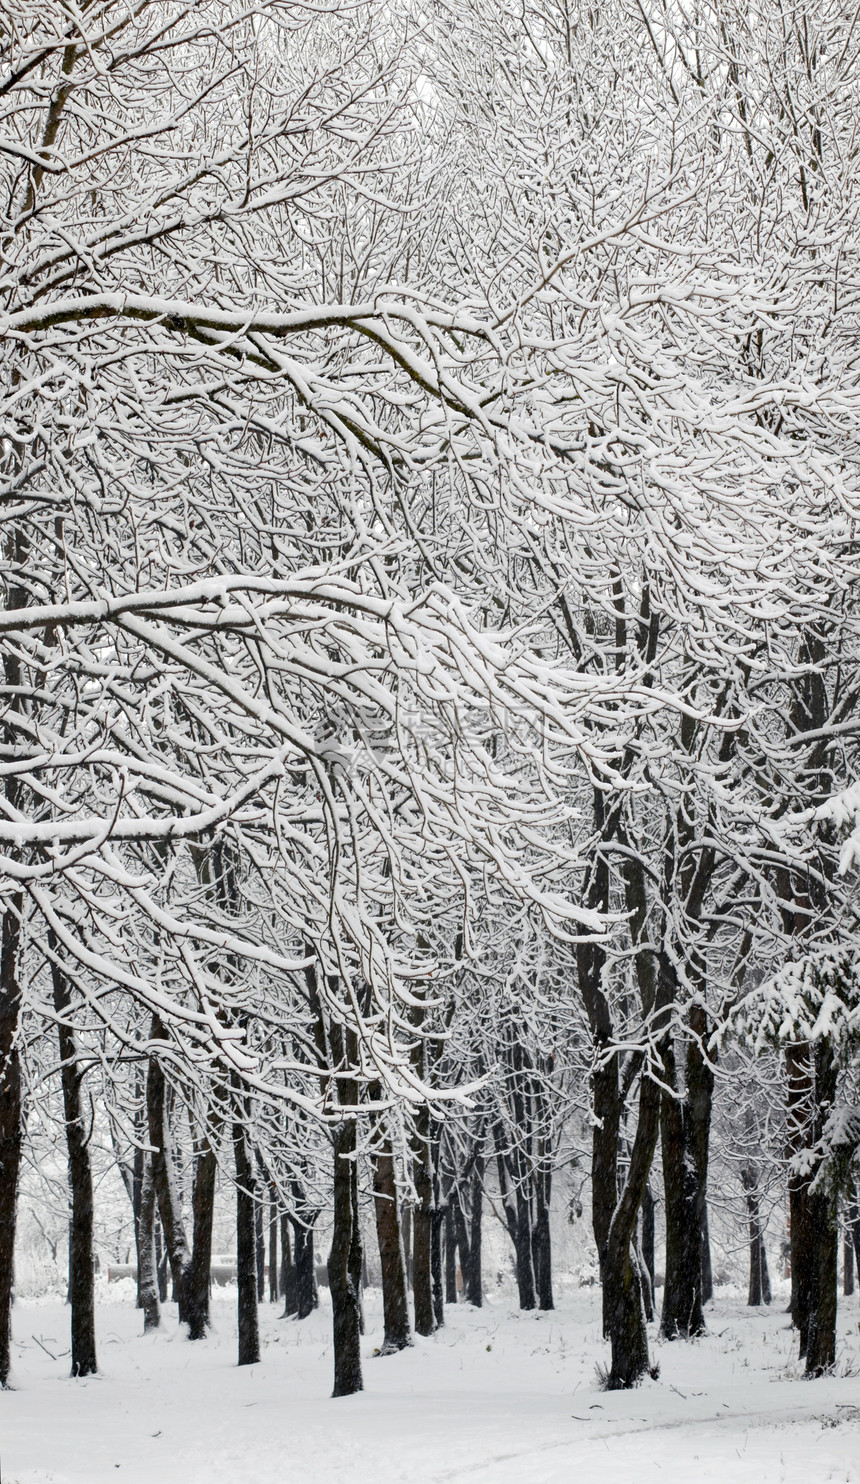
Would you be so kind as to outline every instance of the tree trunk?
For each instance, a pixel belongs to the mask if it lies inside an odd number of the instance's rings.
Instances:
[[[245,1121],[236,1115],[233,1125],[233,1137],[236,1185],[238,1322],[238,1362],[239,1366],[257,1363],[260,1359],[257,1288],[255,1198],[255,1174],[248,1144],[248,1136]]]
[[[279,1223],[277,1199],[275,1190],[273,1186],[270,1191],[269,1242],[269,1302],[278,1303],[280,1296],[280,1274],[278,1258],[278,1233]]]
[[[473,1172],[470,1187],[470,1226],[466,1270],[464,1274],[465,1292],[465,1300],[477,1308],[483,1306],[482,1258],[482,1234],[483,1188],[485,1161],[483,1150],[484,1135],[480,1135],[480,1145],[475,1155]]]
[[[296,1269],[291,1250],[290,1235],[290,1219],[288,1213],[282,1213],[280,1220],[281,1252],[281,1285],[285,1304],[282,1318],[297,1313],[298,1303],[297,1292]]]
[[[150,1142],[153,1148],[152,1161],[156,1194],[179,1310],[180,1322],[186,1319],[186,1297],[191,1258],[181,1217],[181,1205],[176,1183],[175,1166],[171,1144],[167,1106],[167,1090],[162,1069],[157,1055],[150,1054],[147,1081],[147,1106]],[[163,1027],[154,1017],[151,1032],[152,1041],[166,1040]]]
[[[431,1259],[433,1199],[432,1182],[429,1163],[429,1111],[423,1106],[416,1117],[417,1134],[413,1147],[415,1160],[414,1181],[418,1203],[415,1208],[413,1218],[413,1248],[414,1252],[413,1283],[415,1318],[415,1331],[422,1336],[430,1336],[435,1330],[432,1287]]]
[[[813,1261],[806,1357],[806,1373],[810,1376],[820,1376],[831,1370],[835,1363],[838,1280],[838,1222],[835,1190],[817,1189],[810,1190],[809,1201],[813,1235]],[[820,1140],[836,1095],[837,1071],[830,1042],[823,1038],[815,1043],[813,1063],[815,1083],[815,1143]],[[812,1171],[809,1184],[814,1182],[817,1171]]]
[[[298,1320],[306,1319],[318,1305],[314,1265],[314,1230],[294,1220],[294,1258],[296,1278],[296,1311]]]
[[[702,1299],[703,1305],[712,1301],[714,1294],[712,1261],[709,1231],[709,1225],[707,1204],[705,1201],[702,1224],[701,1277]]]
[[[353,1250],[355,1214],[353,1194],[353,1158],[356,1147],[356,1126],[354,1118],[347,1118],[333,1129],[333,1232],[328,1264],[329,1283],[332,1301],[334,1345],[334,1397],[350,1395],[363,1390],[360,1344],[361,1329],[358,1294],[351,1270],[351,1254]]]
[[[4,911],[0,933],[0,1388],[8,1385],[11,1366],[11,1315],[14,1287],[14,1249],[17,1203],[23,1132],[23,1104],[20,1060],[17,1039],[20,1009],[20,990],[18,982],[18,961],[20,946],[20,917],[22,902],[20,894],[15,894]]]
[[[457,1245],[455,1219],[453,1203],[455,1198],[453,1191],[449,1193],[445,1215],[445,1303],[450,1304],[456,1304],[458,1300],[456,1278],[457,1256]]]
[[[713,1087],[713,1073],[702,1050],[707,1033],[704,1011],[694,1006],[689,1015],[690,1036],[685,1045],[686,1069],[686,1094],[682,1097],[665,1092],[662,1099],[662,1146],[666,1220],[666,1267],[661,1329],[664,1338],[689,1337],[705,1333],[702,1260],[706,1206],[708,1158]],[[665,1081],[673,1089],[679,1088],[674,1045],[668,1045],[665,1054]],[[666,975],[674,982],[674,972],[669,970]]]
[[[373,1160],[373,1184],[377,1237],[380,1255],[384,1324],[384,1337],[381,1354],[392,1354],[412,1344],[410,1328],[405,1259],[402,1246],[399,1215],[399,1205],[394,1162],[390,1142],[386,1139]]]
[[[86,1376],[97,1372],[95,1328],[93,1228],[93,1188],[88,1144],[89,1138],[84,1119],[81,1094],[82,1073],[80,1069],[76,1036],[69,1021],[70,997],[67,980],[58,965],[52,961],[53,1000],[57,1019],[71,1199],[71,1215],[69,1233],[69,1292],[71,1307],[71,1375]],[[51,948],[57,947],[50,934]]]
[[[646,1184],[642,1205],[641,1250],[644,1270],[643,1278],[647,1279],[647,1290],[645,1294],[646,1317],[650,1322],[655,1316],[655,1205],[650,1182]]]
[[[611,1366],[606,1381],[607,1389],[624,1389],[634,1386],[649,1370],[650,1366],[641,1274],[633,1242],[639,1211],[644,1194],[659,1133],[661,1095],[657,1084],[643,1073],[640,1084],[638,1121],[626,1180],[611,1221],[604,1265],[604,1313],[608,1321],[611,1346]]]
[[[358,1308],[360,1335],[365,1334],[365,1325],[362,1292],[365,1268],[360,1219],[359,1186],[359,1174],[357,1158],[350,1163],[352,1212],[352,1227],[349,1258],[349,1273],[356,1297]]]
[[[141,1187],[138,1245],[138,1291],[140,1304],[144,1314],[144,1333],[160,1326],[158,1279],[155,1251],[156,1195],[151,1155],[146,1155],[142,1176]]]
[[[799,1174],[790,1165],[788,1178],[790,1259],[791,1263],[791,1293],[790,1310],[793,1324],[799,1330],[801,1359],[807,1354],[808,1331],[812,1300],[814,1260],[814,1229],[807,1178]],[[812,1141],[812,1107],[813,1087],[811,1047],[805,1043],[795,1043],[786,1048],[788,1152],[790,1160]]]
[[[258,1304],[264,1301],[265,1294],[265,1244],[263,1210],[262,1203],[255,1198],[254,1209],[255,1249],[255,1264]]]
[[[189,1326],[189,1338],[196,1341],[204,1337],[210,1325],[210,1303],[212,1238],[217,1168],[217,1160],[208,1138],[205,1136],[196,1161],[192,1200],[193,1228],[191,1262],[187,1282],[185,1311]]]
[[[551,1185],[551,1176],[548,1170],[539,1169],[535,1173],[536,1201],[536,1219],[532,1242],[534,1266],[537,1290],[538,1305],[540,1309],[546,1311],[554,1309],[551,1262],[551,1240],[549,1216]]]
[[[701,1261],[702,1239],[700,1185],[691,1149],[689,1099],[681,1099],[677,1094],[664,1091],[662,1098],[661,1124],[666,1230],[666,1266],[661,1323],[661,1332],[666,1339],[701,1335],[705,1328],[702,1301]],[[666,1084],[674,1090],[678,1087],[674,1046],[670,1046],[665,1053]]]
[[[159,1301],[163,1304],[167,1301],[167,1284],[168,1260],[164,1245],[162,1228],[157,1208],[157,1194],[156,1197],[156,1208],[154,1225],[155,1229],[155,1255],[157,1288]],[[153,1191],[155,1194],[154,1172],[153,1174]]]
[[[442,1235],[445,1217],[444,1210],[437,1204],[432,1212],[431,1233],[431,1277],[434,1320],[437,1328],[444,1325],[444,1297],[442,1251]]]

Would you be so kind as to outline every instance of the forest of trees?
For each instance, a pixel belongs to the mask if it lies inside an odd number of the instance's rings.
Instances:
[[[813,1377],[834,1366],[838,1288],[860,1254],[855,1162],[860,1141],[860,784],[860,324],[860,11],[842,0],[428,0],[9,0],[0,6],[0,273],[2,530],[0,618],[0,1384],[9,1381],[16,1205],[34,1118],[67,1148],[72,1374],[95,1372],[92,1127],[108,1128],[134,1215],[141,1324],[159,1326],[158,1241],[191,1339],[207,1333],[216,1182],[234,1182],[240,1365],[257,1360],[264,1248],[271,1295],[301,1320],[316,1304],[315,1264],[327,1260],[334,1329],[334,1395],[361,1390],[362,1200],[372,1191],[388,1353],[443,1325],[446,1303],[482,1303],[482,1228],[490,1200],[506,1226],[522,1308],[553,1307],[552,1209],[574,1113],[590,1133],[586,1195],[602,1287],[607,1387],[631,1387],[652,1369],[647,1322],[680,1343],[702,1332],[712,1284],[707,1202],[730,1196],[743,1207],[752,1304],[769,1300],[765,1214],[784,1211],[798,1349]],[[655,1288],[654,1207],[665,1225],[665,1272]]]

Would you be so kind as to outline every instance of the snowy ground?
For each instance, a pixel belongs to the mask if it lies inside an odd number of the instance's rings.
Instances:
[[[860,1484],[860,1314],[856,1297],[842,1303],[838,1377],[809,1383],[799,1377],[782,1301],[770,1311],[749,1311],[740,1299],[723,1292],[709,1311],[710,1336],[691,1344],[652,1344],[661,1377],[626,1395],[601,1393],[595,1381],[595,1363],[606,1356],[599,1339],[597,1290],[568,1294],[554,1314],[521,1315],[501,1296],[480,1311],[448,1309],[446,1328],[397,1357],[373,1357],[380,1339],[378,1295],[369,1294],[364,1394],[331,1401],[330,1315],[324,1308],[300,1325],[263,1306],[264,1359],[258,1366],[236,1369],[234,1305],[223,1298],[214,1302],[215,1334],[194,1346],[179,1333],[170,1306],[161,1333],[143,1338],[140,1317],[128,1303],[99,1307],[100,1378],[76,1382],[68,1378],[68,1313],[58,1302],[19,1302],[15,1307],[16,1389],[0,1395],[0,1463],[2,1484],[332,1484],[416,1484],[473,1481],[477,1484],[665,1484],[712,1479],[729,1484]]]

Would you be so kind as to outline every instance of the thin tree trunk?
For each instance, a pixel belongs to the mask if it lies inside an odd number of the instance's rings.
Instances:
[[[415,1208],[413,1218],[414,1233],[413,1238],[414,1258],[413,1285],[416,1333],[425,1336],[431,1335],[435,1328],[433,1305],[431,1263],[433,1196],[429,1159],[429,1111],[423,1106],[416,1117],[417,1130],[413,1148],[415,1161],[414,1180],[418,1203]]]
[[[813,1260],[811,1294],[806,1357],[806,1373],[810,1376],[820,1376],[832,1370],[836,1356],[836,1327],[838,1295],[838,1224],[835,1192],[815,1189],[809,1196],[813,1235]],[[837,1080],[837,1069],[830,1044],[824,1037],[815,1043],[814,1054],[815,1100],[815,1140],[817,1144],[823,1135],[825,1122],[835,1100]],[[812,1172],[811,1184],[817,1172]]]
[[[156,1194],[155,1233],[155,1254],[157,1289],[160,1303],[164,1304],[167,1300],[167,1286],[168,1260],[163,1239],[163,1232],[157,1206],[157,1192]],[[154,1172],[153,1174],[153,1190],[155,1194]]]
[[[444,1297],[442,1251],[442,1235],[445,1217],[444,1210],[437,1204],[432,1212],[431,1233],[431,1277],[434,1320],[437,1328],[444,1325]]]
[[[11,1313],[14,1289],[14,1251],[17,1204],[23,1133],[23,1109],[21,1067],[17,1040],[20,1009],[20,990],[18,980],[18,960],[20,948],[20,917],[22,902],[20,894],[15,894],[6,907],[0,929],[0,1387],[8,1386],[11,1366]]]
[[[533,1235],[533,1255],[537,1289],[538,1306],[541,1310],[548,1311],[554,1309],[552,1282],[550,1222],[549,1218],[551,1183],[551,1176],[548,1170],[538,1168],[535,1175],[536,1199],[536,1220]]]
[[[282,1213],[280,1219],[281,1255],[281,1284],[284,1300],[283,1317],[288,1317],[297,1312],[297,1296],[296,1268],[292,1257],[290,1237],[290,1219],[288,1213]]]
[[[81,1094],[82,1075],[75,1034],[69,1021],[70,997],[67,980],[58,965],[52,961],[53,1002],[57,1017],[71,1200],[71,1215],[69,1233],[69,1292],[71,1307],[71,1375],[81,1377],[97,1373],[95,1326],[93,1230],[93,1191],[88,1135],[84,1119]],[[52,933],[48,938],[52,950],[57,948]]]
[[[661,1094],[657,1084],[643,1073],[640,1084],[638,1121],[626,1180],[611,1221],[604,1266],[604,1312],[608,1318],[611,1347],[611,1365],[606,1384],[608,1389],[624,1389],[634,1386],[649,1370],[650,1366],[641,1273],[633,1242],[638,1217],[659,1135]]]
[[[239,1366],[257,1363],[260,1358],[257,1291],[255,1199],[255,1172],[248,1145],[248,1135],[245,1121],[238,1116],[240,1111],[237,1092],[237,1106],[233,1126],[233,1137],[236,1186],[238,1321],[238,1362]]]
[[[333,1232],[328,1264],[329,1283],[332,1301],[334,1344],[334,1397],[350,1395],[364,1389],[361,1364],[359,1298],[350,1268],[355,1216],[353,1194],[353,1157],[356,1146],[356,1126],[354,1118],[347,1118],[333,1129]]]
[[[650,1181],[646,1184],[642,1204],[642,1229],[641,1246],[642,1258],[648,1282],[648,1292],[646,1296],[646,1316],[650,1322],[654,1317],[655,1311],[655,1205]]]
[[[138,1246],[138,1290],[140,1303],[144,1316],[144,1333],[160,1326],[160,1316],[157,1269],[155,1251],[156,1195],[151,1155],[146,1155],[142,1174],[141,1189]]]
[[[162,1069],[157,1054],[150,1054],[147,1081],[147,1107],[155,1186],[160,1216],[173,1278],[174,1292],[178,1302],[180,1322],[186,1319],[187,1289],[191,1258],[181,1217],[181,1204],[176,1182],[175,1167],[171,1144],[167,1106],[167,1090]],[[155,1041],[165,1039],[164,1029],[155,1016],[150,1037]]]
[[[254,1208],[255,1248],[255,1265],[257,1288],[257,1298],[258,1304],[264,1301],[265,1293],[265,1244],[263,1210],[262,1203],[255,1199]]]
[[[365,1268],[360,1219],[358,1160],[352,1159],[350,1171],[351,1177],[352,1225],[349,1260],[349,1275],[357,1298],[360,1334],[365,1334],[365,1325],[362,1292]]]
[[[196,1341],[204,1337],[210,1325],[210,1299],[212,1244],[217,1166],[217,1159],[208,1137],[205,1137],[196,1159],[192,1200],[193,1227],[191,1260],[186,1292],[186,1315],[189,1325],[189,1338]]]
[[[381,1354],[392,1354],[412,1344],[410,1327],[405,1260],[402,1243],[399,1216],[399,1203],[394,1162],[390,1141],[386,1139],[373,1159],[373,1183],[377,1238],[380,1256],[384,1323],[384,1336]]]
[[[455,1197],[452,1190],[448,1197],[445,1214],[445,1300],[447,1304],[456,1304],[458,1300],[456,1278],[457,1256],[457,1245],[455,1219],[453,1204]]]
[[[278,1230],[279,1224],[276,1194],[273,1186],[270,1190],[268,1259],[269,1263],[269,1303],[278,1303],[280,1296],[279,1268],[278,1253]]]
[[[464,1300],[479,1309],[483,1304],[482,1244],[483,1187],[485,1168],[485,1158],[483,1150],[484,1136],[482,1131],[478,1149],[475,1154],[473,1171],[470,1184],[469,1205],[469,1238],[466,1250],[467,1256],[464,1274]]]
[[[793,1324],[799,1330],[801,1358],[806,1356],[813,1287],[814,1253],[814,1234],[808,1179],[790,1167],[788,1183],[789,1207],[789,1231],[791,1258],[791,1293],[790,1310]],[[795,1043],[786,1048],[788,1151],[789,1159],[812,1142],[812,1105],[813,1087],[811,1049],[807,1043]]]
[[[317,1306],[317,1294],[314,1267],[314,1234],[312,1229],[294,1220],[294,1253],[296,1280],[296,1306],[297,1318],[301,1320],[307,1318]]]
[[[712,1258],[710,1242],[707,1203],[705,1203],[703,1214],[702,1227],[701,1274],[702,1299],[703,1305],[712,1301],[714,1296]]]

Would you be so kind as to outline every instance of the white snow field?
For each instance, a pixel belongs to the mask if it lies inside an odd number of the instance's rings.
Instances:
[[[101,1376],[81,1382],[68,1377],[68,1312],[58,1301],[20,1301],[14,1309],[15,1389],[0,1395],[0,1464],[3,1484],[342,1484],[460,1484],[636,1484],[707,1480],[753,1484],[860,1484],[860,1311],[856,1297],[841,1302],[838,1375],[811,1383],[801,1378],[781,1294],[771,1310],[749,1311],[736,1291],[723,1290],[708,1312],[709,1336],[693,1343],[651,1344],[661,1375],[633,1392],[606,1394],[597,1385],[594,1366],[606,1355],[599,1337],[597,1288],[568,1294],[552,1314],[519,1314],[509,1298],[493,1297],[482,1311],[449,1308],[444,1329],[398,1356],[376,1358],[373,1353],[381,1337],[378,1293],[369,1293],[364,1394],[331,1401],[330,1314],[325,1303],[308,1321],[281,1320],[275,1307],[262,1305],[263,1361],[253,1367],[236,1368],[234,1303],[219,1297],[213,1304],[215,1331],[205,1342],[191,1344],[177,1328],[173,1306],[167,1305],[161,1332],[143,1338],[140,1316],[129,1303],[101,1305],[98,1316]]]

